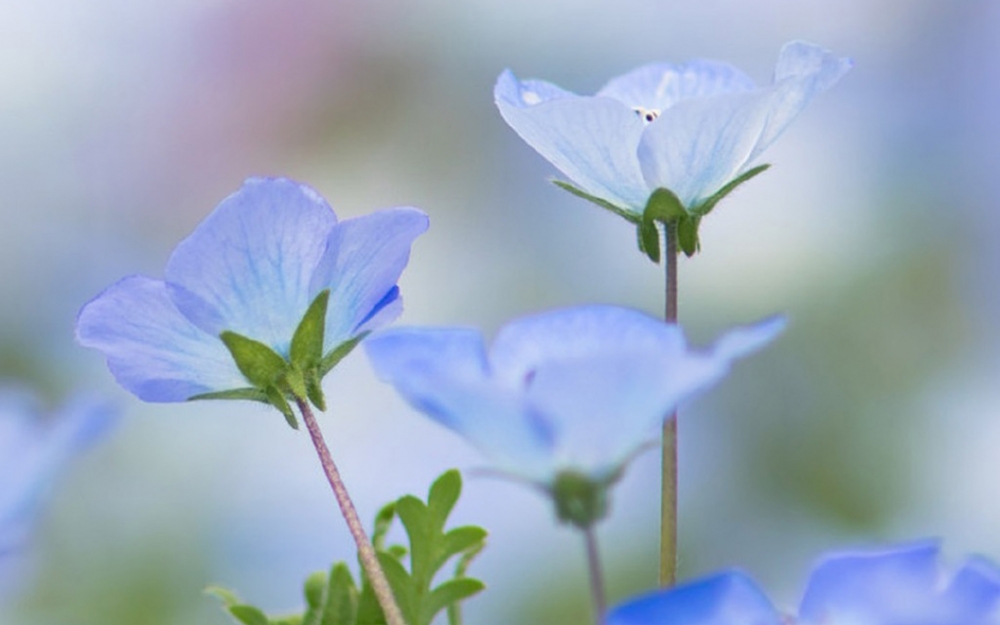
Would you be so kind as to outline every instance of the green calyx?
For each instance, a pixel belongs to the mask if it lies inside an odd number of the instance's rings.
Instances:
[[[325,289],[313,300],[295,331],[287,359],[266,344],[230,331],[221,332],[220,337],[232,356],[237,367],[249,383],[251,387],[196,395],[189,399],[246,399],[270,404],[282,413],[291,427],[297,429],[298,424],[290,404],[301,400],[310,402],[322,412],[326,406],[321,384],[322,378],[368,334],[364,333],[339,345],[324,355],[323,350],[326,316],[330,292]]]
[[[609,508],[608,489],[618,476],[605,480],[596,480],[584,474],[570,470],[564,470],[557,474],[549,490],[555,504],[557,517],[560,522],[571,524],[581,529],[587,529],[607,515]]]
[[[564,181],[553,180],[554,184],[574,195],[612,212],[636,226],[638,249],[657,265],[661,260],[660,225],[669,237],[675,237],[676,249],[691,257],[700,250],[699,229],[701,219],[712,211],[716,204],[741,185],[769,168],[770,164],[763,164],[749,170],[732,180],[707,199],[692,207],[686,208],[672,191],[666,188],[658,188],[650,196],[641,214],[615,205],[608,201],[590,194]]]

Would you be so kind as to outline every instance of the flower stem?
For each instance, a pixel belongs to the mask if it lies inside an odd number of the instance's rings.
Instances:
[[[662,471],[659,584],[663,587],[670,587],[676,583],[677,563],[677,527],[678,507],[677,502],[678,480],[677,429],[677,411],[664,418],[662,434]],[[665,300],[665,322],[676,324],[678,319],[677,274],[678,252],[676,234],[666,224],[664,228]]]
[[[594,527],[591,525],[583,529],[586,545],[591,591],[594,607],[594,625],[604,625],[606,609],[606,598],[603,575]]]
[[[395,600],[385,574],[378,561],[373,545],[364,530],[355,508],[323,437],[317,422],[307,402],[302,399],[297,399],[298,406],[317,452],[325,474],[336,498],[349,530],[356,543],[361,562],[389,625],[407,625]]]

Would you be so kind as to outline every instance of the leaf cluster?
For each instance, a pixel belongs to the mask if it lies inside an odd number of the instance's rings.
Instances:
[[[460,473],[453,469],[443,474],[432,484],[426,503],[415,496],[405,496],[384,507],[376,517],[372,539],[380,563],[388,579],[397,602],[408,625],[429,625],[442,610],[446,610],[449,625],[461,625],[460,603],[484,589],[484,585],[480,580],[466,576],[467,567],[485,545],[486,531],[478,526],[461,526],[445,531],[445,524],[460,495],[462,483]],[[386,621],[367,576],[363,574],[359,588],[345,562],[337,562],[328,572],[318,572],[309,576],[304,585],[306,608],[304,614],[270,618],[260,609],[242,602],[230,591],[216,587],[208,588],[207,592],[221,599],[227,612],[241,625],[384,625]],[[396,518],[400,520],[407,535],[409,546],[385,545],[386,537]],[[443,582],[434,583],[450,560],[456,562],[453,571]]]
[[[189,399],[245,399],[270,404],[282,413],[291,427],[297,429],[298,424],[289,402],[308,401],[321,411],[325,410],[325,400],[321,385],[322,378],[368,334],[364,333],[338,345],[327,353],[323,353],[326,318],[330,291],[327,289],[318,294],[310,305],[295,331],[287,359],[266,344],[231,331],[221,332],[220,338],[226,346],[240,371],[251,385],[250,387],[200,394]]]
[[[675,248],[691,258],[700,248],[698,229],[702,218],[712,211],[716,204],[741,185],[769,168],[770,164],[763,164],[749,170],[729,182],[707,199],[689,209],[685,207],[675,193],[666,188],[658,188],[650,196],[641,214],[617,206],[603,199],[592,195],[564,181],[552,180],[557,186],[618,215],[636,226],[638,249],[654,263],[659,263],[661,258],[660,239],[660,227],[663,227],[668,236],[675,237]]]

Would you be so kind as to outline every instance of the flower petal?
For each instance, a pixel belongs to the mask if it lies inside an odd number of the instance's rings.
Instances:
[[[410,248],[414,240],[428,228],[427,215],[414,208],[405,207],[381,211],[341,222],[330,233],[329,242],[317,266],[308,289],[313,294],[327,288],[332,289],[327,315],[325,343],[327,351],[365,329],[374,329],[393,320],[402,310],[396,284],[409,259]]]
[[[491,347],[489,359],[494,375],[517,386],[523,378],[542,363],[567,360],[625,351],[651,351],[670,355],[682,353],[685,348],[685,342],[680,327],[662,322],[636,310],[609,305],[592,305],[554,310],[513,320],[500,329]]]
[[[853,66],[853,61],[847,58],[837,57],[829,50],[806,42],[794,41],[783,45],[775,70],[775,83],[771,98],[767,122],[760,136],[758,144],[750,154],[746,162],[747,166],[769,147],[806,106],[814,96],[831,87]]]
[[[817,565],[810,577],[800,607],[799,616],[803,623],[818,625],[839,617],[859,619],[863,622],[909,622],[902,615],[930,617],[929,609],[939,581],[937,558],[940,549],[936,541],[913,544],[886,550],[841,553],[828,556]]]
[[[525,141],[584,191],[625,209],[641,212],[650,193],[642,177],[635,153],[643,130],[643,123],[631,109],[610,98],[576,96],[568,92],[543,91],[537,86],[549,84],[536,81],[521,84],[509,70],[500,75],[494,90],[495,101],[503,118]],[[534,98],[524,94],[536,95],[539,102],[532,104]]]
[[[171,296],[178,309],[195,324],[210,335],[217,336],[225,329],[265,343],[286,357],[291,338],[297,326],[316,293],[309,288],[311,278],[327,244],[327,236],[337,222],[333,211],[315,191],[290,179],[248,179],[240,190],[226,198],[174,251],[165,270],[166,281],[171,285]]]
[[[654,109],[661,112],[682,100],[694,98],[702,98],[727,93],[750,91],[756,88],[753,80],[740,70],[727,63],[704,60],[694,60],[683,64],[653,63],[641,66],[623,75],[611,79],[596,95],[616,99],[630,108]]]
[[[105,355],[110,370],[121,385],[141,399],[153,402],[171,402],[184,401],[197,394],[243,387],[247,385],[221,340],[196,327],[178,311],[170,297],[166,283],[141,276],[123,278],[82,307],[76,322],[76,338],[82,345],[98,349]]]
[[[767,598],[748,577],[737,571],[731,571],[683,584],[671,589],[661,590],[632,600],[611,610],[606,619],[606,625],[780,625],[784,622],[781,616]]]
[[[673,191],[687,208],[692,208],[701,201],[708,198],[745,169],[767,123],[772,98],[769,90],[754,91],[719,95],[709,98],[682,101],[662,112],[658,118],[646,127],[638,147],[638,158],[646,184],[652,189],[663,187]]]
[[[781,334],[787,326],[787,318],[781,315],[777,315],[752,325],[735,328],[730,330],[716,341],[712,347],[713,357],[731,361],[747,356],[769,344]]]
[[[391,384],[412,406],[465,438],[504,470],[534,480],[542,480],[551,473],[551,439],[546,425],[534,418],[517,395],[489,380],[482,337],[477,331],[469,329],[436,329],[398,328],[377,333],[362,343],[378,377]]]

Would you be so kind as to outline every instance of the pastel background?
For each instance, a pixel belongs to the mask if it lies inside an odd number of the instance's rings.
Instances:
[[[99,355],[72,343],[72,323],[79,305],[125,273],[159,275],[173,246],[248,175],[288,175],[317,187],[343,218],[402,203],[421,207],[431,216],[431,230],[417,241],[402,283],[408,324],[467,324],[493,331],[512,316],[558,306],[592,302],[625,304],[657,314],[662,306],[662,272],[636,252],[632,227],[546,182],[556,172],[506,127],[492,104],[492,83],[503,67],[586,93],[641,62],[705,57],[731,61],[765,83],[783,42],[801,37],[855,58],[856,66],[835,88],[819,97],[766,155],[773,168],[721,204],[702,227],[703,253],[680,265],[680,317],[697,343],[706,343],[727,327],[785,310],[792,325],[775,347],[742,363],[721,387],[684,407],[681,417],[681,569],[686,577],[733,565],[747,569],[783,602],[793,605],[810,561],[832,548],[941,535],[950,553],[976,551],[1000,559],[1000,442],[999,217],[1000,4],[989,0],[704,1],[488,0],[439,1],[223,0],[140,3],[119,0],[11,0],[0,5],[0,372],[35,385],[55,403],[76,389],[100,390],[116,398],[126,414],[112,439],[77,462],[58,487],[0,603],[0,623],[16,625],[221,625],[230,621],[201,589],[216,582],[275,612],[298,608],[304,575],[354,554],[305,434],[291,431],[277,413],[249,403],[144,405],[115,386]],[[581,543],[577,534],[556,525],[546,500],[517,486],[469,472],[455,521],[487,525],[491,544],[472,568],[491,588],[466,606],[468,624],[581,623],[588,617]],[[364,518],[401,493],[421,493],[446,468],[475,469],[480,459],[458,438],[411,412],[371,371],[359,351],[326,379],[330,410],[321,421]],[[658,459],[654,452],[636,462],[615,494],[613,517],[599,528],[613,599],[649,588],[655,583]]]

